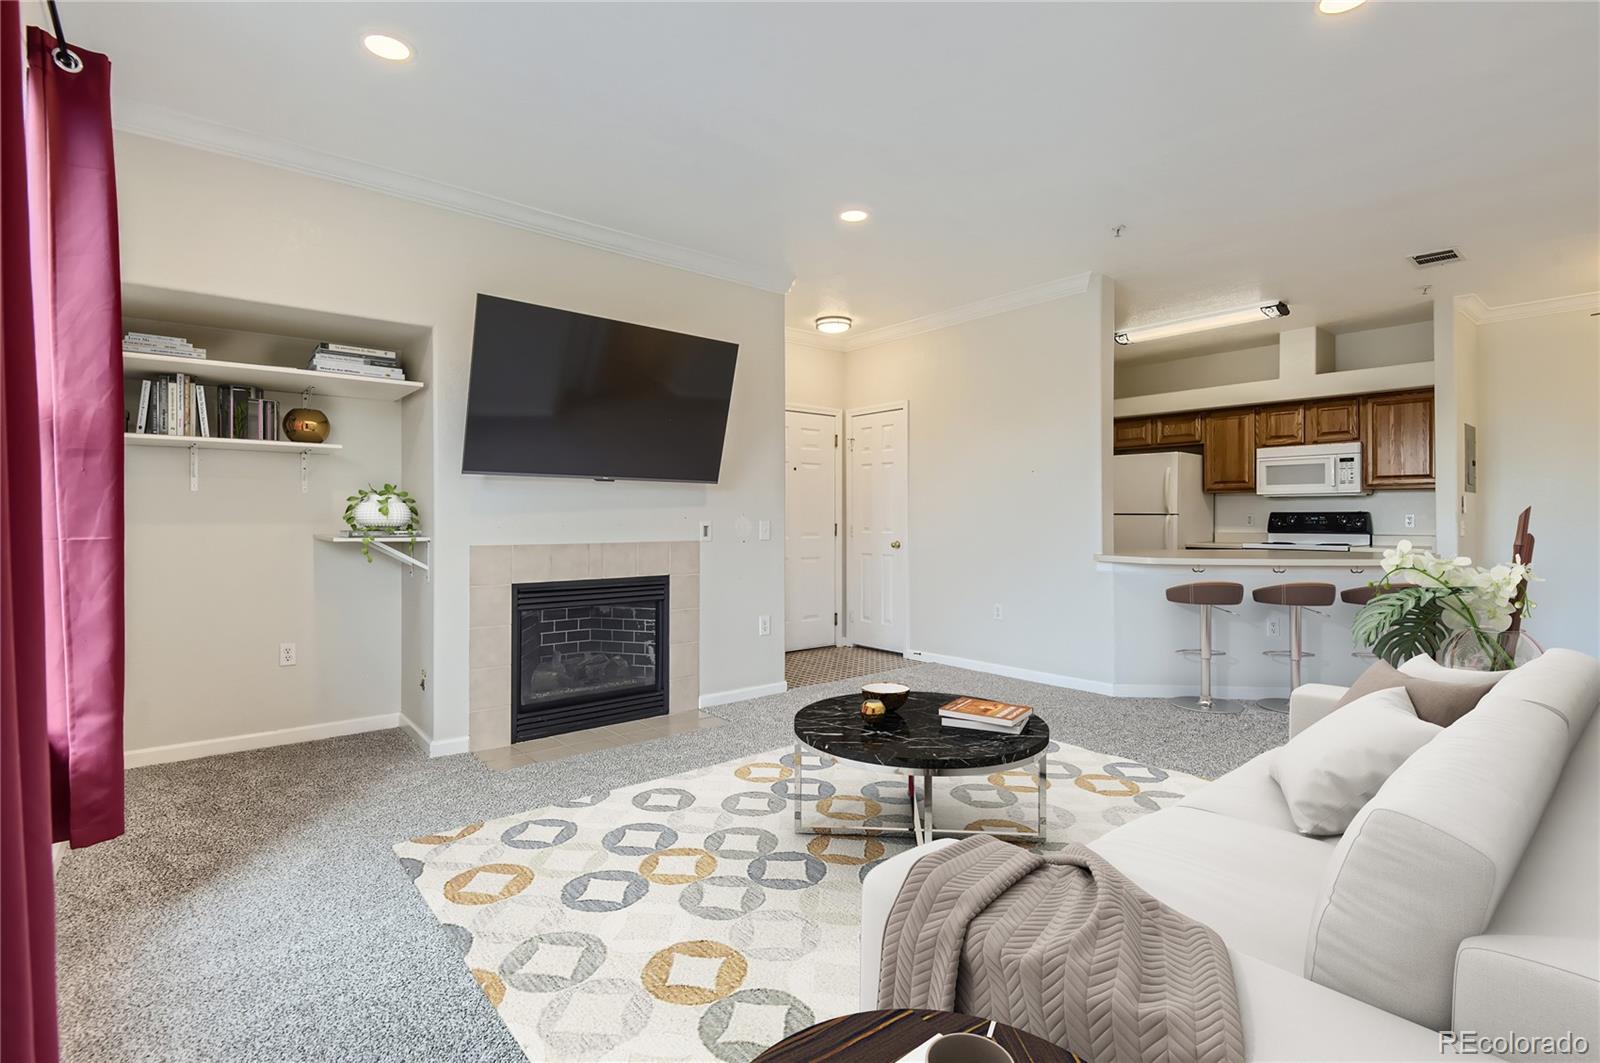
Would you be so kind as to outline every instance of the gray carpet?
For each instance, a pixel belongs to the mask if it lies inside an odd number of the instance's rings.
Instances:
[[[816,686],[712,710],[732,724],[554,762],[492,772],[468,754],[428,761],[400,730],[144,768],[128,772],[128,832],[120,839],[65,856],[58,875],[60,1000],[64,1059],[75,1061],[474,1061],[521,1060],[520,1054],[390,849],[396,840],[540,806],[605,786],[628,785],[792,742],[791,713],[813,699],[853,690],[858,680]],[[1250,709],[1238,716],[1198,717],[1153,701],[1110,698],[921,663],[882,674],[922,689],[944,689],[1033,704],[1062,741],[1210,777],[1286,739],[1286,718]]]

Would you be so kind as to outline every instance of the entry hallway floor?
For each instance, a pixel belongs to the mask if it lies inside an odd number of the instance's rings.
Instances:
[[[727,723],[624,746],[495,770],[468,754],[428,760],[402,731],[393,730],[131,770],[128,774],[128,831],[122,838],[64,856],[57,879],[60,1000],[63,1058],[78,1063],[122,1061],[514,1061],[524,1058],[396,860],[391,847],[402,839],[573,798],[592,791],[597,780],[616,788],[792,743],[791,716],[809,701],[856,690],[857,678],[711,709]],[[954,691],[1033,705],[1062,742],[1211,778],[1286,740],[1286,717],[1251,709],[1237,716],[1201,716],[1153,700],[1111,698],[930,664],[914,664],[879,675],[917,688]]]

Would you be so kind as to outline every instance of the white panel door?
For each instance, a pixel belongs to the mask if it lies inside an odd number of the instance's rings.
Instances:
[[[907,542],[907,412],[903,406],[849,413],[847,462],[849,471],[846,516],[848,527],[846,588],[849,638],[855,644],[903,653],[907,650],[908,621]]]
[[[838,543],[836,522],[838,421],[836,415],[787,410],[785,418],[786,465],[785,558],[785,651],[835,645]]]

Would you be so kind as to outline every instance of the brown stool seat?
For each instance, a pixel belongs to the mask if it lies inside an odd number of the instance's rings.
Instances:
[[[1178,604],[1223,606],[1240,604],[1243,599],[1243,586],[1238,583],[1222,581],[1201,581],[1168,587],[1165,594],[1167,600]]]
[[[1369,585],[1359,587],[1347,588],[1340,592],[1340,598],[1344,603],[1363,606],[1383,592],[1380,588]]]
[[[1311,607],[1331,605],[1335,601],[1336,589],[1331,583],[1302,582],[1268,586],[1255,589],[1252,598],[1259,603],[1287,606]]]

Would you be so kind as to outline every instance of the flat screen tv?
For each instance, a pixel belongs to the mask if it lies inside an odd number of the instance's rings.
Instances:
[[[718,480],[738,345],[481,294],[477,296],[463,463],[465,473],[561,476],[712,483]]]

